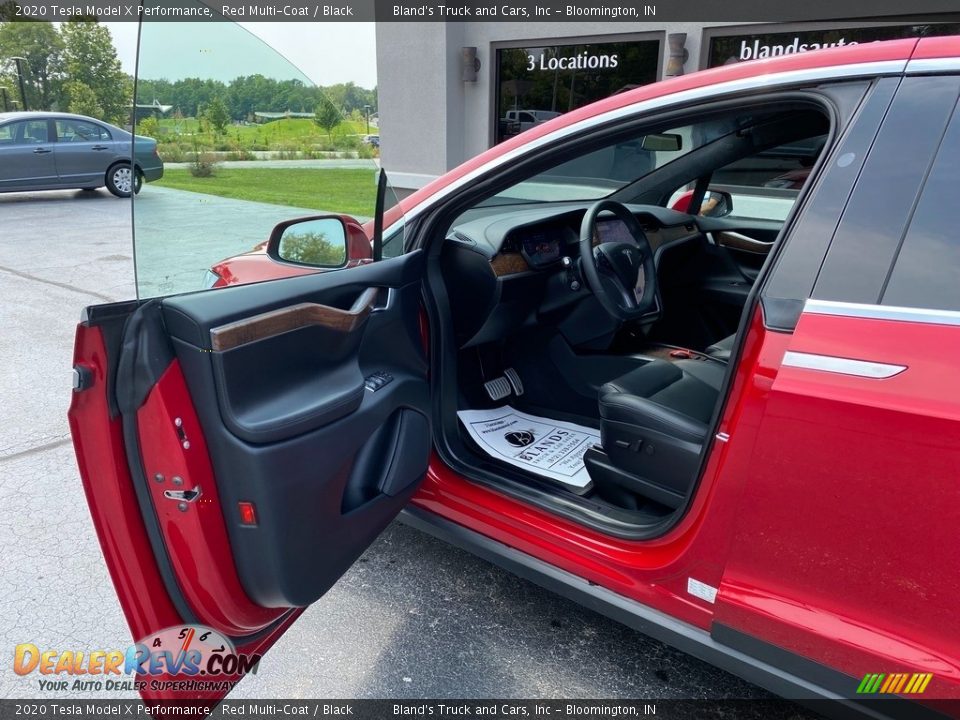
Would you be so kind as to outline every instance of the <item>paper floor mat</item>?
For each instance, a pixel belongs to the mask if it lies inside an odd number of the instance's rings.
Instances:
[[[582,494],[591,488],[591,482],[583,461],[583,455],[592,445],[601,443],[599,431],[572,423],[543,418],[520,412],[508,406],[493,409],[457,411],[459,419],[472,438],[490,457],[562,484],[575,493]]]

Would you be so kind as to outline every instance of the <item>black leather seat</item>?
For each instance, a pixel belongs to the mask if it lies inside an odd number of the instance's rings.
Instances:
[[[706,354],[712,357],[720,360],[729,361],[737,334],[733,334],[707,347]]]
[[[684,360],[673,362],[654,360],[602,386],[599,397],[601,418],[619,422],[641,425],[652,430],[700,441],[706,434],[719,394],[726,368],[722,363],[705,360]]]
[[[653,360],[602,386],[599,395],[603,450],[622,475],[614,480],[618,485],[641,489],[653,485],[658,491],[652,497],[668,505],[679,506],[697,473],[700,453],[708,433],[727,368],[725,363],[708,359],[671,361]]]

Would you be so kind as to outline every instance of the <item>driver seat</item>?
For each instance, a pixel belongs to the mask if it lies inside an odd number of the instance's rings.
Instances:
[[[602,386],[599,393],[602,446],[613,465],[621,471],[621,484],[645,487],[652,485],[665,492],[657,493],[657,499],[675,507],[682,502],[697,473],[701,449],[706,440],[726,372],[726,363],[705,359],[671,361],[653,360]],[[637,483],[623,482],[623,477],[636,479]]]

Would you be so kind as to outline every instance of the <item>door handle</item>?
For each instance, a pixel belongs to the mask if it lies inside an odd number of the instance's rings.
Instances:
[[[91,147],[91,149],[96,151],[107,150],[108,148],[107,146],[101,145],[96,145]]]
[[[49,149],[43,148],[37,148],[32,152],[35,154],[49,154],[47,153],[53,152]]]

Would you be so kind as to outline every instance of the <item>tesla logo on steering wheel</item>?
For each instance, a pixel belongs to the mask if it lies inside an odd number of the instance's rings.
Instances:
[[[631,266],[632,268],[633,261],[632,254],[629,249],[626,249],[622,250],[622,255],[626,258],[628,262]]]

